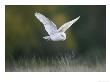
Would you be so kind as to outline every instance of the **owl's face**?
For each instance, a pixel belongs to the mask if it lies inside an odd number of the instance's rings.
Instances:
[[[62,33],[58,33],[60,34],[60,38],[63,40],[67,39],[66,38],[66,34],[64,32],[60,32]]]

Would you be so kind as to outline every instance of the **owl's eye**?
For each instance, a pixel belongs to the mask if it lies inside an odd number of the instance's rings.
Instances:
[[[60,36],[65,37],[63,35]]]

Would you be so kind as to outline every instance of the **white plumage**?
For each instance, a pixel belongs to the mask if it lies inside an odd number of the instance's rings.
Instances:
[[[74,23],[80,18],[80,16],[75,19],[68,22],[64,24],[57,30],[57,28],[55,24],[43,15],[39,13],[36,12],[35,15],[37,18],[37,20],[38,18],[40,22],[43,23],[44,26],[46,31],[48,32],[49,36],[42,37],[45,39],[55,41],[63,41],[67,38],[66,37],[65,31]]]

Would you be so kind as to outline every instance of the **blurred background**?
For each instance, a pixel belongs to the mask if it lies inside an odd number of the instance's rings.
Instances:
[[[10,67],[10,65],[12,65],[14,61],[18,61],[22,58],[23,59],[27,59],[29,60],[35,57],[35,59],[42,57],[43,59],[50,58],[54,56],[57,57],[66,55],[72,57],[73,55],[75,59],[81,58],[80,59],[89,61],[93,63],[94,65],[96,59],[100,62],[104,62],[105,64],[106,58],[106,6],[102,5],[72,5],[65,5],[67,6],[62,5],[58,6],[59,5],[37,5],[39,6],[33,5],[6,5],[5,8],[5,62],[6,68]],[[48,35],[44,28],[43,24],[36,18],[34,14],[36,12],[38,12],[44,15],[56,24],[58,28],[63,24],[69,21],[74,19],[79,16],[81,18],[66,31],[67,37],[68,38],[64,41],[61,41],[57,42],[47,41],[41,37]]]

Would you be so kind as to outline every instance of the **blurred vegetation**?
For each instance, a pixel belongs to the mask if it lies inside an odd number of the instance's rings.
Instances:
[[[34,5],[6,5],[5,8],[5,46],[6,50],[5,53],[6,62],[11,62],[14,60],[20,60],[18,59],[22,57],[30,58],[33,56],[39,57],[40,56],[51,56],[55,55],[55,57],[58,53],[62,53],[63,54],[68,52],[71,53],[73,52],[76,53],[76,57],[83,57],[86,59],[90,60],[94,61],[94,58],[98,58],[105,61],[106,55],[106,6],[102,5],[97,5],[99,6],[93,5],[89,5],[84,6],[84,5],[77,6],[77,5],[72,6],[67,6],[61,5],[63,6],[41,5],[36,6]],[[37,12],[41,13],[47,17],[51,20],[56,24],[58,28],[63,24],[68,21],[72,20],[77,17],[80,16],[80,19],[74,24],[66,31],[67,37],[68,38],[64,41],[58,42],[53,42],[44,40],[42,37],[48,35],[44,28],[43,24],[40,22],[39,21],[34,15],[35,12]]]

